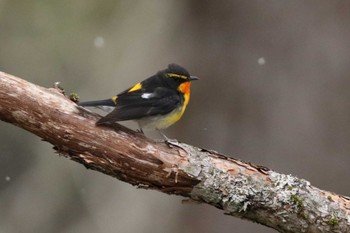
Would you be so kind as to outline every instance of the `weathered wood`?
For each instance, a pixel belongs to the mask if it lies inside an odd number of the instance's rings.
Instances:
[[[289,175],[285,175],[272,171],[267,168],[227,157],[216,152],[191,146],[183,143],[175,143],[170,146],[164,143],[155,142],[138,133],[117,124],[109,127],[96,127],[95,123],[99,116],[77,106],[56,89],[52,88],[44,88],[7,74],[0,72],[0,119],[29,131],[52,144],[58,153],[82,164],[86,167],[107,174],[134,185],[148,189],[154,189],[165,193],[181,195],[197,201],[208,203],[223,210],[226,214],[243,218],[269,226],[281,232],[350,232],[350,202],[348,198],[311,186],[309,182]]]

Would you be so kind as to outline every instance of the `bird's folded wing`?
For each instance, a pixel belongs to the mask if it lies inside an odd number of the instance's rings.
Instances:
[[[161,87],[157,87],[153,92],[147,93],[139,91],[135,91],[123,94],[119,96],[116,100],[116,106],[114,110],[110,113],[101,119],[97,122],[98,125],[112,123],[117,121],[121,121],[138,119],[150,116],[161,115],[167,114],[173,110],[178,107],[181,102],[181,98],[176,91],[167,88]]]

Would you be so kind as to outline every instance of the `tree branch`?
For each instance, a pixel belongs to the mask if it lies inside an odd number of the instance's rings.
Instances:
[[[131,184],[147,189],[154,189],[169,194],[181,195],[195,201],[207,203],[223,210],[225,214],[247,219],[273,228],[281,232],[350,232],[350,202],[349,198],[313,187],[308,181],[288,175],[279,174],[267,168],[227,157],[216,152],[180,143],[168,146],[164,143],[157,143],[136,132],[117,124],[110,127],[96,127],[95,122],[99,116],[77,107],[75,103],[71,101],[54,88],[44,88],[7,74],[0,72],[0,119],[29,131],[52,144],[58,153],[82,164],[86,167],[109,175]]]

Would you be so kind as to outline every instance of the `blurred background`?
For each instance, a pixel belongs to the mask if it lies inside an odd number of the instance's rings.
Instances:
[[[77,92],[83,101],[110,97],[164,68],[170,63],[179,63],[202,80],[193,83],[190,105],[181,121],[164,132],[170,137],[198,146],[212,149],[236,158],[263,165],[282,173],[295,175],[308,180],[317,187],[350,196],[349,176],[350,152],[350,1],[289,1],[271,0],[229,1],[159,0],[141,1],[89,0],[61,1],[33,0],[0,0],[0,70],[49,88],[58,80],[68,93]],[[14,126],[0,121],[0,233],[73,232],[124,232],[175,233],[210,232],[271,233],[276,231],[259,225],[224,215],[222,211],[208,205],[181,205],[182,198],[139,189],[110,177],[87,169],[81,165],[56,155],[49,144]],[[158,134],[146,133],[151,137],[157,138]],[[137,128],[131,122],[130,127]]]

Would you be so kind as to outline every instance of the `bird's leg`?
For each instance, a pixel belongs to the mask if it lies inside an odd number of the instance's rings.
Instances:
[[[190,154],[190,153],[185,147],[181,145],[182,143],[175,139],[170,139],[163,133],[158,129],[156,130],[162,135],[164,139],[164,143],[166,143],[167,144],[169,148],[177,147],[182,149],[187,152],[186,153]],[[177,173],[176,171],[176,177],[175,177],[177,181],[177,179],[178,171]],[[170,176],[172,172],[170,172],[169,176]]]
[[[157,129],[157,130],[162,136],[164,138],[164,142],[170,147],[172,147],[169,145],[178,146],[179,146],[179,142],[175,139],[170,139],[162,132],[160,131],[162,130]]]
[[[157,129],[157,130],[161,135],[164,139],[165,141],[169,141],[170,140],[161,130]]]

